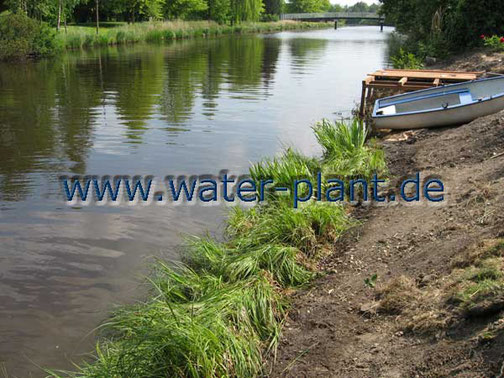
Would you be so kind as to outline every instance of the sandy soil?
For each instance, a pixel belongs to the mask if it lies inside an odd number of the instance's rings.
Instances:
[[[292,308],[286,321],[276,360],[270,364],[270,376],[309,377],[502,377],[504,372],[504,325],[504,304],[500,302],[469,316],[457,312],[452,308],[442,309],[450,319],[449,324],[434,332],[413,332],[404,327],[405,314],[380,311],[380,291],[398,277],[410,277],[415,286],[410,302],[414,303],[415,291],[437,287],[453,270],[454,262],[480,246],[484,240],[504,237],[504,111],[456,128],[421,130],[389,135],[382,139],[392,177],[389,194],[395,191],[399,180],[420,172],[422,177],[440,177],[445,185],[445,201],[436,206],[423,200],[415,205],[400,202],[394,205],[361,207],[354,211],[363,222],[335,246],[335,252],[321,263],[321,269],[328,273],[310,287],[294,295]],[[376,288],[365,285],[364,280],[377,273]],[[481,335],[491,327],[499,329],[489,341]],[[419,315],[426,309],[418,307]]]
[[[504,74],[504,52],[491,52],[483,50],[479,51],[473,51],[453,57],[447,61],[435,65],[428,68],[440,69],[466,71],[481,71]]]

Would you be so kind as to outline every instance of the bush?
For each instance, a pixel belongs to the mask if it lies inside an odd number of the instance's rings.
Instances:
[[[154,29],[149,31],[148,31],[145,37],[145,40],[148,42],[153,42],[158,43],[162,42],[163,38],[163,31]]]
[[[484,46],[489,48],[494,51],[504,51],[504,37],[501,37],[497,35],[489,36],[482,35],[481,37],[483,40]]]
[[[176,39],[176,35],[174,31],[168,29],[164,31],[164,40],[172,40]]]
[[[421,59],[417,57],[412,53],[408,52],[401,48],[398,54],[390,58],[392,62],[394,68],[399,69],[422,69],[423,65]]]
[[[416,52],[419,42],[432,46],[439,57],[452,53],[465,50],[478,45],[478,36],[482,33],[487,35],[504,33],[504,12],[502,12],[502,0],[471,1],[467,0],[447,0],[443,1],[435,0],[381,0],[382,6],[381,10],[386,17],[387,21],[395,25],[397,31],[408,36],[409,48]]]
[[[113,44],[113,40],[110,40],[108,34],[100,34],[102,35],[98,35],[96,39],[96,44],[100,46],[108,46],[109,44]]]
[[[126,41],[126,33],[123,31],[118,31],[116,34],[116,43],[118,44],[125,43]]]
[[[275,14],[263,14],[261,18],[261,21],[266,22],[275,22],[279,21],[279,16]]]
[[[23,14],[15,14],[6,12],[0,15],[0,60],[12,60],[23,59],[30,56],[42,56],[49,55],[55,52],[57,48],[55,40],[55,31],[46,24],[32,19]]]
[[[33,39],[32,46],[32,54],[38,56],[46,56],[54,54],[61,46],[57,46],[56,39],[56,31],[47,24],[37,22],[38,26],[38,29]]]
[[[81,48],[82,44],[81,36],[80,34],[76,34],[68,37],[65,44],[67,49],[68,48],[77,49]]]
[[[477,47],[479,44],[478,37],[480,34],[491,35],[504,33],[504,13],[502,10],[502,0],[471,1],[465,0],[457,0],[454,7],[449,7],[444,17],[445,21],[444,31],[451,46],[455,51],[461,51],[465,50],[469,47]]]
[[[95,45],[95,42],[96,38],[95,34],[86,34],[86,35],[83,42],[83,46],[86,47],[91,47]]]

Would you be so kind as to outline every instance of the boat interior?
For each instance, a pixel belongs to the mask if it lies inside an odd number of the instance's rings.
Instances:
[[[428,90],[386,98],[378,101],[378,106],[376,110],[376,115],[387,115],[400,114],[453,107],[459,105],[469,104],[489,99],[496,95],[504,93],[504,77],[490,80],[484,80],[454,85],[448,87],[441,88],[433,88]]]

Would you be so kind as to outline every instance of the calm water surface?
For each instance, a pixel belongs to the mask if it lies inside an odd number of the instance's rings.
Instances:
[[[181,42],[163,46],[147,45],[67,54],[61,58],[22,65],[0,64],[0,360],[11,374],[44,376],[36,365],[67,369],[93,346],[94,340],[89,334],[116,304],[131,301],[139,297],[141,277],[152,256],[161,255],[176,260],[182,233],[219,233],[225,210],[218,207],[188,206],[95,206],[72,208],[66,205],[58,179],[60,175],[151,175],[162,177],[171,174],[217,174],[223,168],[237,174],[246,173],[249,163],[277,153],[286,145],[294,145],[307,154],[319,153],[309,126],[319,119],[347,117],[359,99],[361,81],[366,73],[385,66],[387,52],[385,40],[390,30],[380,33],[378,27],[354,27],[297,33],[293,32]]]

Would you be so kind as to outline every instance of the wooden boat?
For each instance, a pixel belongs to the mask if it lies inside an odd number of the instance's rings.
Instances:
[[[372,117],[376,128],[385,129],[408,129],[457,125],[467,123],[479,117],[495,113],[504,109],[504,76],[499,76],[426,89],[379,99],[375,103]]]

